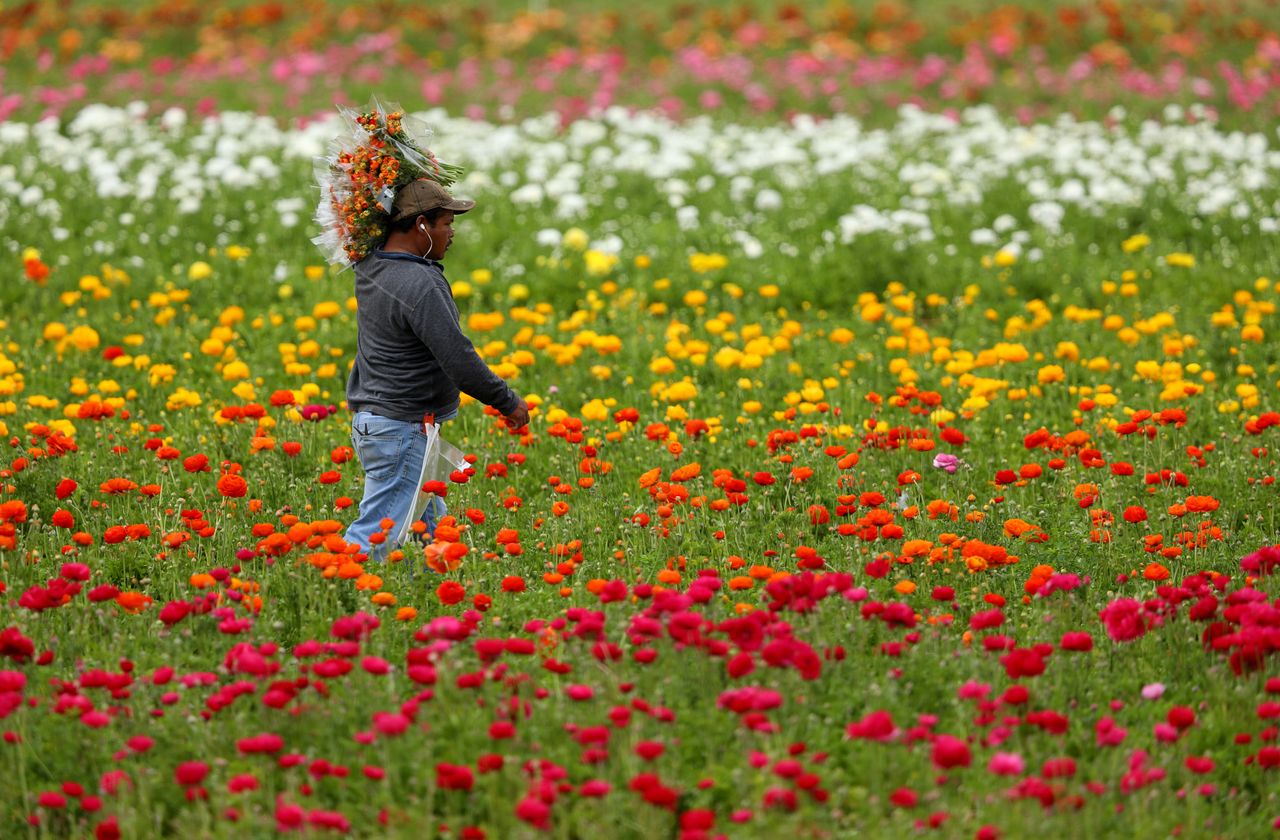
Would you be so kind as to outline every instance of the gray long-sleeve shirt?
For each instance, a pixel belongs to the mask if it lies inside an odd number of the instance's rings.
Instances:
[[[507,415],[517,407],[520,398],[486,365],[460,327],[460,315],[440,263],[404,253],[375,251],[354,266],[357,306],[357,354],[347,384],[347,400],[350,411],[366,411],[406,422],[420,422],[425,414],[445,415],[457,409],[460,390]]]

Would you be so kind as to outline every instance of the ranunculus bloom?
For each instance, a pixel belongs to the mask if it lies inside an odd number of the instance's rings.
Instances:
[[[228,498],[240,498],[246,495],[247,491],[247,483],[243,477],[235,474],[225,474],[218,479],[217,488],[220,494]]]
[[[933,467],[939,469],[943,470],[950,474],[956,473],[959,466],[962,462],[957,456],[949,453],[939,453],[933,460]]]
[[[208,774],[209,766],[201,761],[188,761],[180,764],[174,769],[175,780],[184,787],[190,787],[200,784]]]
[[[943,734],[937,736],[934,742],[931,757],[933,762],[938,768],[943,770],[970,766],[972,758],[969,746],[964,740],[953,736]]]

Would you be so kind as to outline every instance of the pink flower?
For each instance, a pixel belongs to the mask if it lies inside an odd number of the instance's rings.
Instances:
[[[1241,560],[1240,564],[1243,570],[1255,576],[1267,576],[1274,572],[1280,565],[1280,546],[1266,546],[1248,555]]]
[[[594,695],[594,691],[590,686],[578,684],[567,686],[566,693],[570,699],[577,701],[584,701],[592,699]]]
[[[1119,598],[1110,603],[1098,614],[1106,627],[1108,635],[1113,641],[1120,642],[1132,641],[1144,635],[1154,623],[1153,618],[1145,613],[1142,603],[1133,598]]]
[[[933,467],[945,471],[949,474],[955,474],[963,461],[953,454],[947,453],[939,453],[933,460]]]
[[[1025,763],[1021,756],[1015,753],[998,752],[990,758],[988,765],[988,772],[998,775],[1019,776],[1025,771]]]
[[[878,710],[869,713],[860,720],[849,724],[846,731],[850,738],[872,740],[884,742],[888,741],[896,735],[898,731],[890,714],[884,710]]]
[[[579,789],[579,794],[584,797],[593,798],[598,798],[606,796],[612,789],[610,784],[602,780],[594,779],[583,783]]]
[[[527,796],[516,805],[516,816],[521,820],[539,829],[549,829],[549,822],[550,808],[540,799],[535,796]]]

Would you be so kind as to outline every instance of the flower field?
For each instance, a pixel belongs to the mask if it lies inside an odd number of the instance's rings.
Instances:
[[[1280,150],[1274,130],[1275,21],[1106,3],[966,21],[892,6],[848,24],[788,6],[751,21],[689,13],[664,43],[592,52],[609,6],[573,26],[518,10],[464,26],[427,61],[449,74],[504,44],[516,65],[477,59],[475,87],[374,76],[372,55],[412,44],[317,3],[312,26],[273,4],[235,4],[213,19],[180,2],[169,15],[93,7],[77,36],[48,8],[6,20],[0,207],[0,576],[0,836],[269,836],[278,832],[403,837],[780,837],[1271,836],[1280,825],[1280,533],[1276,510],[1280,369]],[[391,91],[435,129],[432,150],[467,171],[453,191],[475,199],[445,265],[467,331],[484,359],[530,402],[532,423],[518,433],[473,401],[443,431],[473,465],[436,487],[451,515],[385,562],[367,561],[341,538],[363,492],[342,393],[357,341],[352,273],[331,270],[315,245],[313,162],[336,131],[332,103]],[[150,89],[120,81],[193,35],[207,47]],[[290,50],[266,55],[237,15],[289,32]],[[1086,55],[1097,78],[1083,107],[1065,83]],[[959,65],[988,83],[943,91]],[[873,54],[883,76],[851,81]],[[630,73],[655,70],[637,99]],[[615,79],[613,97],[579,90]]]

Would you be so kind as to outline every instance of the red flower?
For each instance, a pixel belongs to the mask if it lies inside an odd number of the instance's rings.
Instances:
[[[1140,506],[1127,506],[1123,513],[1123,520],[1131,524],[1147,521],[1148,515],[1145,509]]]
[[[1007,675],[1012,679],[1016,679],[1024,677],[1033,677],[1041,675],[1045,669],[1045,664],[1043,659],[1037,651],[1027,648],[1016,648],[1000,658],[1000,662],[1005,667]]]
[[[459,583],[455,581],[445,581],[438,586],[436,592],[438,598],[443,605],[450,606],[459,603],[465,596],[465,588]]]
[[[207,764],[201,761],[190,761],[179,764],[175,770],[175,781],[185,787],[191,787],[200,784],[208,774],[209,768]]]
[[[521,799],[516,808],[516,816],[521,820],[539,829],[545,830],[549,828],[550,807],[540,799],[534,796],[529,796]]]
[[[972,759],[968,744],[963,740],[953,736],[943,734],[937,736],[934,742],[931,757],[934,765],[943,770],[959,767],[966,767],[970,766]]]
[[[474,777],[470,767],[463,765],[457,765],[441,762],[436,765],[436,783],[438,788],[445,790],[455,790],[470,791],[474,784]]]
[[[78,484],[74,480],[67,478],[63,478],[57,485],[55,491],[56,498],[60,500],[65,499],[74,493],[78,488]]]
[[[1089,633],[1081,631],[1075,632],[1068,632],[1063,635],[1060,645],[1062,650],[1081,652],[1087,652],[1093,649],[1093,641],[1092,637]]]
[[[916,792],[909,788],[903,787],[895,790],[889,797],[891,803],[897,807],[906,809],[915,807],[918,802],[918,796]]]
[[[659,742],[646,740],[638,743],[634,749],[636,755],[645,761],[652,761],[661,756],[665,750],[665,746]]]

